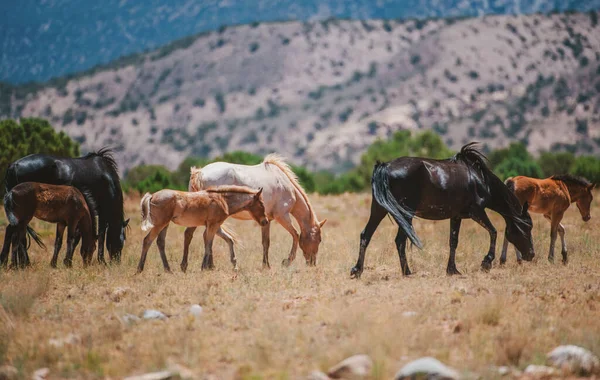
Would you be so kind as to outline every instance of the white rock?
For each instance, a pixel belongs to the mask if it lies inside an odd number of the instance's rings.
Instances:
[[[50,372],[49,368],[40,368],[33,373],[32,380],[43,380],[47,378]]]
[[[149,309],[144,312],[143,317],[145,319],[155,319],[166,320],[168,317],[166,315],[159,311],[157,310]]]
[[[559,371],[552,367],[545,366],[539,365],[528,365],[525,369],[524,373],[529,376],[534,378],[538,378],[540,379],[560,375]]]
[[[5,366],[0,366],[0,380],[10,380],[17,379],[18,377],[18,372],[17,368],[14,367],[9,365],[3,365]]]
[[[200,305],[196,304],[192,304],[194,305],[191,305],[189,311],[193,316],[198,317],[203,313],[203,309]]]
[[[600,360],[591,352],[581,347],[573,345],[564,345],[557,347],[549,353],[547,355],[548,363],[557,368],[572,374],[590,375],[591,374],[600,373]]]
[[[126,314],[121,317],[121,321],[125,324],[127,325],[131,325],[136,323],[140,321],[140,319],[138,316],[131,314]]]
[[[72,333],[63,338],[50,339],[48,340],[48,344],[57,348],[60,348],[66,345],[73,345],[77,344],[81,342],[81,338],[78,335]]]
[[[114,302],[119,302],[123,299],[125,295],[131,292],[131,289],[126,287],[117,287],[110,295],[110,299]]]
[[[324,373],[320,371],[315,371],[317,370],[313,371],[308,375],[306,379],[309,380],[330,380],[330,377],[328,376]]]
[[[411,362],[405,365],[395,376],[395,380],[411,379],[420,375],[425,376],[426,379],[445,380],[456,380],[461,378],[458,372],[453,369],[448,367],[436,359],[431,357],[424,357]]]
[[[328,374],[329,377],[335,379],[361,379],[370,376],[373,365],[371,358],[366,355],[362,354],[360,355],[356,355],[349,357],[333,367],[329,369]]]
[[[149,373],[143,375],[139,375],[131,376],[124,378],[124,380],[167,380],[177,378],[178,374],[172,371],[164,371]]]
[[[402,313],[402,316],[408,318],[412,317],[417,316],[418,313],[414,311],[407,311]]]
[[[505,366],[501,366],[497,368],[498,375],[505,376],[511,373],[511,371],[510,367]]]

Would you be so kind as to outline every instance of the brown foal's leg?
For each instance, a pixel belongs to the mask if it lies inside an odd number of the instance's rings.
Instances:
[[[77,226],[73,223],[72,223],[67,226],[67,249],[66,256],[63,262],[66,267],[71,268],[72,266],[72,262],[74,250],[75,246],[74,247],[76,233],[75,232]]]
[[[270,269],[270,267],[268,253],[270,246],[270,223],[265,226],[261,227],[262,236],[263,254],[263,261],[262,266],[266,269]]]
[[[137,270],[137,273],[141,273],[143,271],[148,251],[153,241],[155,240],[159,233],[164,227],[163,226],[159,227],[153,227],[150,231],[146,236],[143,241],[142,251],[140,259]]]
[[[188,261],[189,247],[196,229],[198,228],[196,227],[189,227],[185,229],[184,238],[184,249],[182,261],[180,266],[182,271],[185,273],[187,269],[188,265]]]
[[[295,259],[299,241],[299,234],[295,229],[292,223],[289,212],[280,218],[276,220],[292,235],[293,241],[291,250],[288,258],[283,260],[282,263],[283,266],[289,266],[293,261]]]
[[[166,225],[159,234],[157,239],[157,243],[161,259],[163,263],[163,265],[165,272],[170,273],[172,273],[171,272],[165,250],[166,241],[166,237],[168,228],[168,225]]]
[[[57,223],[56,232],[54,251],[52,259],[50,264],[52,268],[56,268],[57,264],[57,261],[60,250],[62,246],[64,232],[66,227],[66,225],[62,223]]]
[[[203,260],[202,266],[202,270],[209,269],[214,269],[214,265],[212,261],[212,247],[215,235],[220,226],[221,225],[207,224],[206,228],[203,235],[204,239],[205,247],[205,254]]]
[[[564,227],[560,222],[564,214],[560,214],[560,217],[556,216],[555,220],[545,213],[544,217],[550,221],[551,225],[551,240],[549,258],[548,258],[550,262],[553,262],[554,256],[554,251],[556,236],[556,232],[560,235],[562,247],[561,252],[563,259],[563,264],[568,264],[568,257],[566,244],[565,239],[565,231]],[[553,238],[552,235],[553,227],[556,225],[556,230]]]

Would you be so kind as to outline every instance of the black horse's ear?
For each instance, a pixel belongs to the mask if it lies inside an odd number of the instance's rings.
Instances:
[[[129,218],[123,222],[123,227],[127,227],[129,223],[130,219]]]
[[[528,202],[526,202],[523,204],[522,211],[522,215],[526,215],[527,211],[528,213],[529,206]]]

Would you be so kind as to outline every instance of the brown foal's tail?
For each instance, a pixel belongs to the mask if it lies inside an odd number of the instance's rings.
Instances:
[[[237,235],[224,224],[223,223],[220,227],[224,232],[231,236],[233,243],[241,248],[243,245],[239,242],[238,237]]]
[[[142,198],[140,203],[142,220],[141,229],[144,231],[148,231],[154,227],[151,220],[150,209],[152,194],[146,193]]]

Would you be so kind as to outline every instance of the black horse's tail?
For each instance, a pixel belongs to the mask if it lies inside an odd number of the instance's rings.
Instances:
[[[4,197],[4,207],[10,226],[17,226],[19,222],[17,217],[14,211],[16,204],[13,198],[13,191],[8,191]],[[27,228],[27,232],[31,239],[33,239],[40,247],[45,249],[46,247],[37,233],[28,225]]]
[[[377,162],[374,168],[371,184],[372,184],[373,197],[376,202],[380,205],[391,215],[413,244],[419,248],[422,248],[422,244],[408,220],[413,217],[412,213],[407,210],[397,201],[390,190],[389,179],[389,169],[386,163]]]

